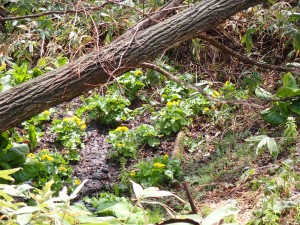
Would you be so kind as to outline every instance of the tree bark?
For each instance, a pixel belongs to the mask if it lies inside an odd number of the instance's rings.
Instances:
[[[45,74],[15,87],[0,94],[0,133],[11,127],[15,126],[41,112],[60,103],[70,100],[78,96],[84,92],[90,90],[131,69],[138,67],[140,63],[152,59],[160,53],[182,42],[197,36],[198,34],[215,26],[236,13],[255,5],[262,3],[264,0],[204,0],[199,3],[185,10],[180,13],[146,29],[138,31],[133,31],[131,36],[129,35],[121,36],[111,43],[65,66]]]

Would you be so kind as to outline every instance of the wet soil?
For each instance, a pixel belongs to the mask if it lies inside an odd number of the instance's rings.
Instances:
[[[89,179],[82,190],[83,193],[91,193],[106,190],[112,190],[113,186],[118,180],[120,173],[120,167],[119,165],[108,160],[108,152],[110,147],[107,141],[108,130],[99,130],[95,125],[88,128],[87,133],[87,138],[85,142],[85,147],[80,150],[81,161],[73,167],[73,176],[82,180]]]

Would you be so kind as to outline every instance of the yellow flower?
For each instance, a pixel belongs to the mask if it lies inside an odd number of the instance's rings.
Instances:
[[[80,127],[81,130],[85,130],[86,128],[86,124],[84,122]]]
[[[203,110],[204,112],[208,112],[210,109],[207,107],[206,106]]]
[[[77,125],[82,125],[80,124],[84,123],[81,119],[76,116],[73,116],[71,119],[76,122]]]
[[[136,77],[138,77],[142,75],[144,73],[140,70],[136,70],[134,74],[135,74]]]
[[[125,147],[125,144],[121,143],[117,143],[116,146],[119,147]]]
[[[224,85],[224,87],[225,87],[229,86],[230,82],[231,81],[226,81]]]
[[[217,91],[214,90],[212,96],[215,98],[219,97],[221,94]]]
[[[130,175],[132,177],[134,177],[136,175],[136,171],[135,170],[131,170]]]
[[[43,161],[47,161],[46,160],[50,162],[53,161],[53,157],[46,154],[44,155],[42,155],[41,158]]]
[[[156,168],[164,168],[166,165],[158,162],[156,163],[155,163],[152,165]]]
[[[176,101],[167,102],[167,106],[171,106],[176,105],[180,103],[180,100]]]
[[[63,166],[61,166],[57,169],[63,172],[66,172],[67,170],[67,168]]]
[[[31,153],[30,153],[26,156],[29,158],[35,158],[36,157],[35,154]]]
[[[68,122],[73,121],[73,119],[69,117],[67,117],[63,119],[63,122]]]
[[[120,132],[124,132],[129,130],[128,127],[124,126],[120,126],[116,128],[115,131]]]
[[[75,185],[80,185],[81,183],[82,182],[78,179],[74,179],[76,180],[74,181]]]
[[[167,158],[168,160],[168,154],[165,154],[163,158],[166,160]]]
[[[50,115],[50,111],[49,110],[45,110],[43,113],[43,115],[48,116]]]

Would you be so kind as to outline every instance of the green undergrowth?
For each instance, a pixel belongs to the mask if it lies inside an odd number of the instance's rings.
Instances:
[[[198,186],[204,186],[204,190],[209,190],[214,189],[217,185],[222,184],[230,186],[234,185],[237,179],[242,175],[244,170],[251,167],[255,163],[255,159],[260,159],[255,155],[255,151],[250,147],[248,143],[245,143],[243,137],[249,134],[246,132],[241,135],[230,133],[226,134],[223,139],[216,138],[210,146],[214,148],[214,152],[209,155],[206,159],[199,160],[191,158],[189,161],[185,162],[186,171],[185,172],[186,175],[185,178],[190,184],[196,187]],[[194,175],[188,175],[192,173]]]
[[[256,193],[260,196],[252,207],[252,219],[247,223],[251,225],[276,224],[300,224],[300,204],[299,150],[300,80],[295,72],[266,72],[257,67],[246,64],[240,65],[198,38],[166,52],[152,62],[184,82],[202,89],[202,94],[171,79],[156,71],[143,68],[134,68],[104,85],[99,89],[80,97],[80,105],[76,107],[69,103],[64,113],[61,109],[49,109],[13,128],[0,134],[0,224],[83,224],[116,225],[156,223],[169,218],[185,218],[190,211],[188,204],[177,196],[167,191],[159,191],[157,187],[174,191],[181,196],[187,196],[181,191],[184,180],[188,183],[201,216],[191,215],[192,219],[204,225],[227,223],[235,224],[240,222],[237,215],[243,200],[231,201],[214,211],[213,207],[200,204],[209,196],[215,195],[217,200],[224,196],[224,191],[230,199],[238,198],[235,193]],[[68,63],[113,40],[127,29],[135,24],[146,14],[151,13],[164,4],[163,1],[125,1],[118,4],[110,2],[98,10],[30,18],[0,22],[0,87],[2,92],[63,66],[68,67]],[[299,21],[299,4],[269,1],[262,7],[255,7],[226,22],[226,28],[216,32],[212,30],[206,33],[236,51],[259,61],[278,65],[299,67],[298,58],[300,46]],[[119,179],[114,187],[115,193],[101,193],[83,198],[77,194],[87,181],[74,178],[72,165],[80,162],[80,152],[88,141],[88,134],[91,124],[95,127],[108,129],[109,158],[121,166]],[[75,6],[59,1],[15,1],[3,0],[0,10],[1,17],[35,14],[51,11],[73,9]],[[186,135],[184,142],[185,152],[180,159],[174,157],[172,143],[178,133],[185,131]],[[97,7],[99,2],[87,0],[78,2],[75,8]],[[174,197],[175,200],[161,200],[162,197]],[[249,111],[255,116],[247,117],[244,113]],[[131,196],[122,197],[124,189]],[[245,123],[239,123],[240,117]]]

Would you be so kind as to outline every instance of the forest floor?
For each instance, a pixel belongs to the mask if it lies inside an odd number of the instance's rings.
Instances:
[[[300,149],[296,147],[293,153],[289,152],[283,152],[276,161],[268,153],[261,155],[255,155],[255,147],[244,140],[251,135],[257,135],[258,130],[264,129],[265,124],[262,120],[258,118],[258,113],[247,107],[242,107],[235,112],[230,121],[216,123],[212,123],[204,117],[196,117],[193,123],[185,134],[190,144],[186,145],[182,162],[183,178],[188,184],[198,211],[203,216],[233,200],[237,201],[239,210],[237,218],[239,224],[245,224],[252,216],[253,210],[259,205],[264,192],[264,185],[253,188],[255,180],[260,181],[263,177],[267,178],[271,176],[271,169],[282,164],[288,158],[292,159],[300,154]],[[107,142],[108,133],[111,128],[98,125],[95,121],[87,124],[87,136],[84,142],[84,146],[80,151],[81,160],[73,164],[73,177],[81,180],[89,179],[82,190],[82,195],[91,195],[106,191],[114,192],[114,185],[120,182],[122,170],[121,165],[109,159],[108,154],[110,146]],[[139,160],[155,156],[167,154],[171,156],[174,149],[174,143],[176,139],[176,134],[161,141],[160,147],[144,149],[140,152]],[[55,118],[62,118],[73,115],[74,110],[81,102],[79,97],[70,102],[62,104],[56,107]],[[41,148],[48,148],[52,151],[61,151],[59,145],[55,145],[54,136],[44,135],[41,140]],[[123,124],[130,128],[149,121],[150,114],[145,114]],[[175,186],[163,187],[187,200],[182,181]],[[128,168],[136,161],[132,160],[127,164]],[[294,195],[300,195],[295,190]],[[265,127],[271,129],[276,130],[270,127]],[[244,171],[252,171],[248,173]]]

